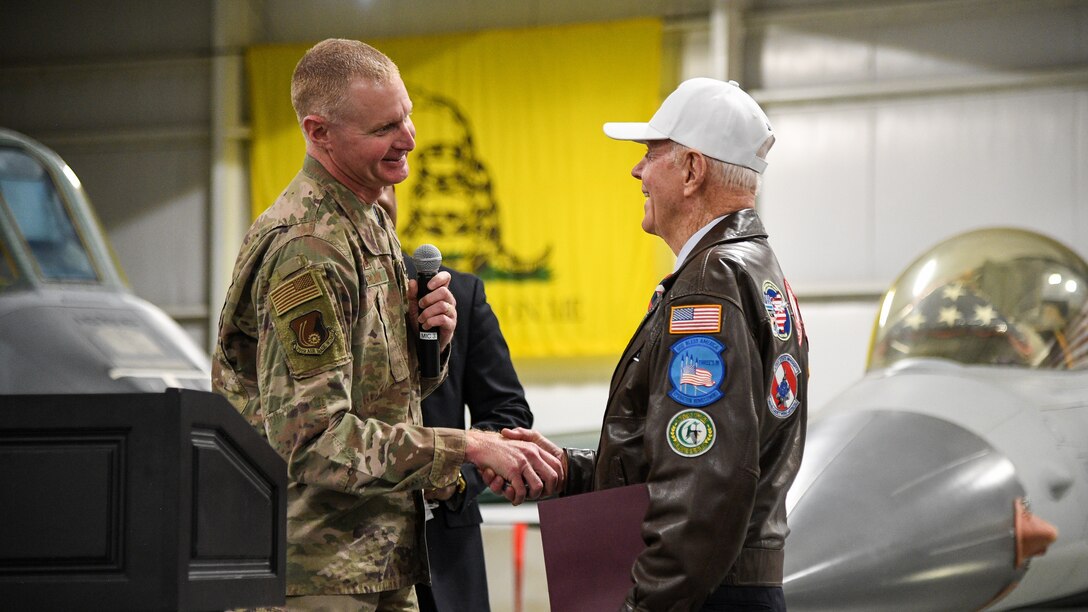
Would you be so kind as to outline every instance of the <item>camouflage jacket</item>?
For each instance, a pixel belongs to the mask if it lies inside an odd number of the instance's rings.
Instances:
[[[443,487],[455,482],[465,455],[465,431],[422,427],[420,397],[440,384],[441,378],[420,380],[414,346],[408,335],[407,277],[399,243],[386,214],[374,204],[362,202],[308,155],[303,168],[276,202],[256,220],[244,239],[222,313],[213,364],[213,384],[286,460],[288,467],[288,595],[365,593],[402,588],[429,580],[424,544],[421,488]]]

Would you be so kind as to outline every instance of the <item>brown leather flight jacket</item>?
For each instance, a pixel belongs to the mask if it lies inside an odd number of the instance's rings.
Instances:
[[[782,583],[784,541],[787,535],[785,497],[801,462],[806,427],[808,363],[808,344],[799,312],[756,211],[746,208],[720,220],[699,242],[678,271],[664,282],[665,294],[642,321],[613,374],[598,451],[567,449],[569,468],[564,495],[648,482],[650,505],[641,530],[647,546],[632,568],[635,584],[620,610],[696,610],[719,585],[778,586]]]

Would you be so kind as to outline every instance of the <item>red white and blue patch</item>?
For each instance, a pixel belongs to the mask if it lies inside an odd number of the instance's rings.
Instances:
[[[669,334],[716,333],[721,332],[722,314],[722,307],[719,303],[710,305],[688,305],[671,307]]]
[[[774,366],[774,379],[772,383],[772,387],[767,399],[768,406],[773,415],[779,418],[786,418],[793,414],[800,403],[799,394],[799,381],[801,374],[801,369],[797,361],[790,354],[782,354],[777,359]]]
[[[783,287],[787,296],[788,301],[794,317],[794,321],[797,329],[797,336],[800,343],[803,343],[806,338],[802,314],[801,314],[796,296],[789,284],[787,280],[783,277]]]
[[[673,400],[685,406],[694,407],[706,406],[720,399],[723,395],[720,388],[725,379],[726,371],[722,356],[725,346],[710,336],[698,335],[679,340],[670,347],[672,357],[669,366],[668,374],[672,387],[668,394]]]
[[[762,286],[764,304],[770,320],[773,334],[780,340],[788,340],[792,333],[793,323],[786,295],[772,281],[765,281]]]

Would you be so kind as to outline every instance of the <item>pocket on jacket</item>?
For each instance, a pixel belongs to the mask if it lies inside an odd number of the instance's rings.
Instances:
[[[640,417],[622,416],[614,416],[605,418],[602,435],[609,440],[608,477],[610,482],[619,485],[633,484],[645,481],[648,474],[648,468],[642,455],[644,445],[642,440],[645,434],[645,419]]]
[[[368,289],[366,293],[369,309],[363,314],[360,332],[365,336],[359,341],[362,345],[362,363],[357,365],[359,374],[358,379],[370,401],[379,395],[393,383],[403,381],[408,377],[407,354],[407,337],[399,338],[392,321],[387,320],[391,314],[388,310],[381,289]]]

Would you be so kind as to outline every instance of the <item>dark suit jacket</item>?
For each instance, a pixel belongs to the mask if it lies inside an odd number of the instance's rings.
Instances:
[[[442,267],[452,275],[450,287],[457,303],[457,323],[451,348],[448,377],[422,404],[424,424],[428,426],[465,428],[465,404],[469,409],[472,429],[498,430],[508,427],[531,427],[533,418],[510,358],[508,347],[500,330],[498,321],[486,300],[483,283],[477,276]],[[482,519],[476,498],[485,487],[476,468],[467,464],[461,467],[467,486],[465,495],[440,503],[426,527],[432,586],[416,585],[421,611],[437,610],[443,612],[461,611],[472,612],[489,610],[487,585],[480,526]],[[411,258],[406,258],[410,276],[416,277]]]

